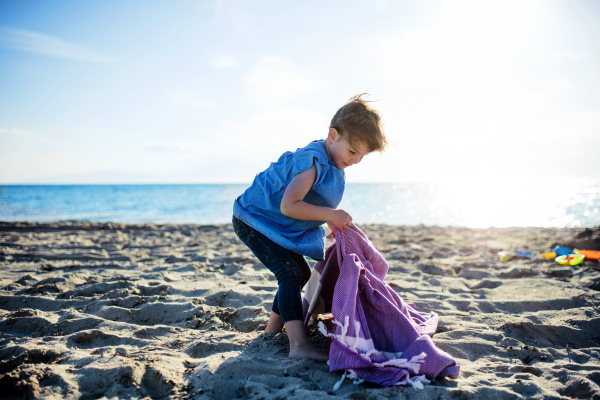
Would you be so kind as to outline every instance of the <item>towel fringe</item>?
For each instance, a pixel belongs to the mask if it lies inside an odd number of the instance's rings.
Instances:
[[[326,337],[328,337],[335,338],[335,334],[331,333],[328,332],[327,329],[322,321],[319,321],[318,324],[318,330]]]
[[[358,341],[360,330],[360,322],[355,322],[355,339],[354,344],[350,346],[350,341],[347,333],[349,326],[349,316],[346,316],[343,324],[335,320],[331,320],[342,329],[342,335],[338,336],[334,333],[329,333],[324,323],[319,320],[318,327],[319,331],[325,336],[335,339],[344,344],[347,348],[373,364],[374,367],[384,368],[387,367],[394,367],[411,371],[416,374],[418,373],[427,356],[424,352],[414,356],[410,359],[394,359],[386,361],[382,363],[375,363],[371,360],[371,356],[376,355],[381,355],[381,352],[375,349],[369,351],[365,354],[360,354],[356,348]],[[410,385],[417,390],[424,389],[423,384],[427,384],[431,382],[426,379],[425,375],[418,375],[411,378],[407,373],[402,380],[398,381],[395,385]],[[361,384],[365,380],[358,377],[353,369],[345,370],[341,378],[333,387],[333,391],[338,390],[346,377],[352,379],[354,384]]]
[[[365,380],[358,377],[354,370],[350,369],[346,370],[345,370],[341,378],[333,387],[332,391],[337,391],[341,386],[346,377],[352,380],[354,385],[362,384]]]
[[[380,354],[380,352],[378,350],[375,349],[371,350],[362,356],[365,356],[370,359],[371,356],[375,354]]]
[[[349,315],[345,316],[345,321],[343,326],[342,327],[342,336],[341,340],[345,342],[345,338],[347,334],[349,326]]]
[[[393,366],[399,368],[408,369],[415,373],[418,373],[422,364],[425,360],[427,354],[423,352],[420,354],[412,357],[410,361],[407,359],[399,359],[389,360],[382,363],[374,363],[375,366],[382,367]]]
[[[334,385],[332,390],[335,391],[337,391],[340,387],[346,377],[347,373],[345,370],[340,380]]]
[[[410,361],[407,359],[393,359],[380,363],[375,363],[371,360],[371,356],[376,355],[382,355],[382,353],[376,349],[371,350],[365,354],[359,353],[357,349],[360,329],[360,323],[356,321],[355,328],[355,340],[353,345],[351,346],[347,333],[349,326],[349,316],[345,316],[345,323],[343,324],[333,318],[332,322],[339,326],[342,331],[341,337],[333,333],[329,333],[326,327],[322,321],[319,321],[318,326],[319,331],[325,336],[335,339],[342,343],[350,350],[370,362],[376,367],[382,368],[391,366],[410,370],[414,373],[418,373],[422,364],[427,356],[424,352],[411,358]]]
[[[362,384],[365,380],[361,378],[358,377],[354,370],[350,369],[346,370],[349,372],[348,378],[349,378],[353,380],[353,384],[356,385]]]
[[[427,379],[425,375],[418,375],[411,378],[407,373],[403,379],[394,384],[397,386],[406,386],[410,384],[415,390],[420,390],[424,389],[424,384],[428,384],[432,382]],[[354,370],[350,369],[345,370],[341,378],[333,387],[332,391],[337,391],[341,386],[344,380],[347,378],[351,379],[355,385],[362,384],[365,380],[358,377]]]
[[[360,330],[360,322],[356,321],[355,324],[355,338],[357,339],[359,338]],[[358,353],[356,349],[356,348],[358,344],[358,340],[355,340],[355,342],[353,346],[352,345],[352,350],[353,350]],[[346,318],[348,318],[347,316]]]
[[[415,390],[420,390],[424,389],[424,385],[422,384],[428,384],[432,382],[427,379],[426,379],[425,375],[421,375],[415,376],[411,378],[409,375],[405,375],[404,378],[395,384],[396,386],[401,385],[406,385],[410,384]]]

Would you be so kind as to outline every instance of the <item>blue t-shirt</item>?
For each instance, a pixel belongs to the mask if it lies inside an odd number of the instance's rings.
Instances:
[[[319,260],[324,260],[325,231],[321,225],[326,221],[313,221],[296,219],[283,215],[280,210],[281,201],[286,188],[293,178],[299,173],[308,169],[314,164],[317,172],[316,180],[303,200],[312,205],[334,208],[338,206],[342,198],[345,187],[345,174],[343,170],[336,167],[327,154],[325,149],[323,140],[312,141],[309,145],[294,152],[285,152],[277,162],[273,163],[264,171],[257,174],[251,186],[240,196],[234,202],[233,215],[260,232],[276,243],[289,250]]]

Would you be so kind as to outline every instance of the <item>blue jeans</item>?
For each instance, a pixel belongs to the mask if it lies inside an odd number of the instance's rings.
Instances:
[[[256,257],[275,275],[278,281],[279,288],[273,302],[272,311],[281,316],[283,323],[295,320],[304,320],[303,313],[301,291],[303,287],[309,279],[311,274],[309,265],[304,256],[288,250],[277,244],[256,230],[234,216],[232,221],[235,232],[242,242],[247,245]]]

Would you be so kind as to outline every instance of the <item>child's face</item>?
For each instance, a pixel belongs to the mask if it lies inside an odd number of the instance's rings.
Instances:
[[[338,168],[343,169],[358,163],[363,159],[363,157],[370,153],[370,149],[364,143],[358,142],[351,145],[346,139],[337,132],[337,130],[332,128],[329,132],[327,139],[327,148],[329,151],[329,156]]]

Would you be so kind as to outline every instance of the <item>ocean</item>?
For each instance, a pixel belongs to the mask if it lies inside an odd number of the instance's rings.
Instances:
[[[600,226],[600,186],[598,182],[580,184],[567,190],[553,187],[547,183],[513,182],[469,182],[455,183],[443,182],[439,183],[386,183],[374,184],[348,183],[343,200],[339,207],[350,213],[356,224],[380,223],[394,225],[414,225],[463,226],[476,228],[518,226],[556,227]],[[247,188],[248,184],[162,184],[154,185],[0,185],[0,221],[19,221],[48,222],[64,220],[85,220],[99,222],[145,223],[181,223],[214,224],[231,222],[233,200]]]

